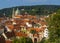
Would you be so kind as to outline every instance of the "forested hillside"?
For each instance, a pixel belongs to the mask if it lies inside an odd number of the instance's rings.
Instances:
[[[59,9],[60,9],[60,6],[58,5],[37,5],[35,6],[18,6],[9,8],[1,9],[0,10],[0,14],[1,16],[4,12],[6,15],[7,16],[11,16],[13,8],[15,8],[16,11],[17,7],[20,11],[21,12],[27,12],[32,15],[37,15],[35,14],[40,15],[44,15],[51,14],[55,12]],[[21,9],[24,9],[24,11],[21,11]]]

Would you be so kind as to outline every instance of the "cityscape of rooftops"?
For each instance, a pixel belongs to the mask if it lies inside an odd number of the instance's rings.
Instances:
[[[60,0],[0,0],[0,43],[60,43]]]

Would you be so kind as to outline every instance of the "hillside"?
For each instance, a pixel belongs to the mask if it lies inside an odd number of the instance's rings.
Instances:
[[[8,8],[2,9],[0,10],[0,14],[1,16],[4,12],[6,15],[7,16],[11,16],[13,8],[15,8],[16,11],[17,7],[20,11],[21,12],[22,12],[21,9],[25,9],[24,10],[23,12],[27,12],[32,15],[38,14],[39,15],[45,15],[50,14],[57,11],[59,8],[60,10],[60,5],[37,5],[33,6],[19,6]],[[34,8],[34,12],[33,10]]]

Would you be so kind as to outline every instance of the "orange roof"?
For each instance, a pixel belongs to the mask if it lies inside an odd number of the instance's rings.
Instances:
[[[24,19],[24,22],[28,22],[30,20],[28,19]]]
[[[40,21],[39,23],[43,26],[43,25],[47,25],[47,23],[45,22]]]
[[[7,21],[6,20],[5,25],[10,24],[12,24],[12,21]]]
[[[18,36],[26,36],[28,35],[21,32],[15,32],[15,35]]]
[[[23,15],[17,15],[14,17],[19,18],[23,17],[21,16]]]
[[[40,27],[42,28],[32,28],[29,30],[37,30],[35,31],[40,32],[44,31],[45,27]]]
[[[5,43],[12,43],[12,41],[10,40],[6,40]]]
[[[12,25],[7,25],[9,29],[13,30],[14,26]]]
[[[36,18],[36,16],[32,16],[32,18]]]
[[[19,30],[20,28],[20,26],[19,25],[15,25],[14,28],[15,29]]]

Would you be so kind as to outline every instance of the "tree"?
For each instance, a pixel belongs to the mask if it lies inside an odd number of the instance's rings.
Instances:
[[[39,43],[49,43],[49,41],[47,39],[46,41],[44,37]]]
[[[48,22],[49,28],[48,26],[49,32],[49,39],[50,43],[60,43],[60,14],[54,14],[50,15],[50,16],[48,20]]]
[[[31,30],[30,33],[35,34],[36,32],[36,30]]]

